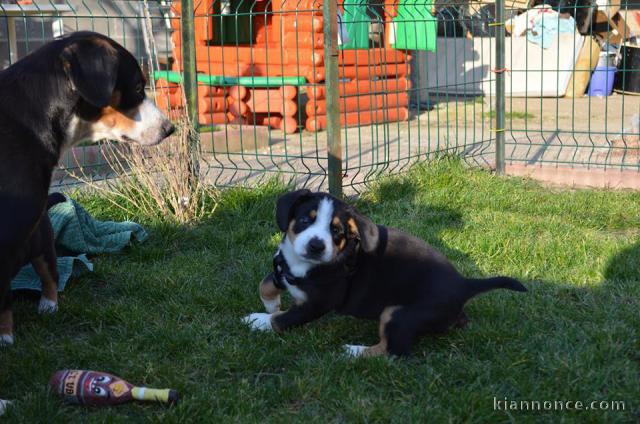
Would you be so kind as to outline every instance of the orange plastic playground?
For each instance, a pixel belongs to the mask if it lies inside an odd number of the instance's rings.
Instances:
[[[196,4],[195,18],[196,56],[197,60],[199,125],[217,125],[229,123],[261,125],[291,133],[304,129],[315,132],[326,129],[325,77],[322,0],[286,0],[256,1],[249,4],[242,0],[235,1],[205,0]],[[432,17],[430,4],[381,3],[373,5],[363,0],[352,0],[339,5],[340,17],[339,23],[341,43],[338,56],[339,72],[340,117],[343,127],[407,120],[409,116],[409,63],[411,50],[433,50],[435,46],[435,22]],[[180,89],[181,52],[180,19],[173,19],[174,61],[171,72],[156,72],[157,103],[175,117],[183,112],[183,96]],[[180,15],[180,2],[173,2],[174,17]]]

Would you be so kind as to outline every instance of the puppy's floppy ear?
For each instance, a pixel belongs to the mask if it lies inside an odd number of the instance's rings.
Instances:
[[[293,208],[297,203],[310,195],[311,191],[307,189],[301,189],[296,191],[290,192],[279,197],[277,201],[276,214],[276,221],[279,228],[282,232],[286,232],[290,219]]]
[[[351,216],[348,220],[349,231],[359,238],[361,248],[366,252],[372,252],[377,248],[379,239],[379,233],[378,226],[371,220],[354,209],[350,211]]]
[[[109,105],[116,84],[118,69],[118,51],[106,41],[99,38],[79,40],[65,48],[62,53],[63,67],[73,87],[84,100],[95,107],[103,108]]]

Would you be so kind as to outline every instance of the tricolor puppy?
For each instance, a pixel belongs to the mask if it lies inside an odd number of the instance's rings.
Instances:
[[[174,131],[173,125],[145,96],[145,78],[135,58],[124,48],[106,36],[90,32],[77,32],[50,42],[0,73],[0,345],[13,343],[13,319],[11,309],[10,283],[22,264],[35,258],[30,249],[38,243],[40,229],[46,232],[46,226],[38,227],[47,206],[47,196],[53,170],[65,150],[81,141],[107,139],[151,145],[158,143]],[[53,299],[43,299],[47,310],[56,310],[55,287],[45,287],[45,295]],[[53,274],[45,269],[46,257],[42,255],[36,258],[43,271]]]
[[[463,325],[468,321],[463,308],[466,302],[477,294],[498,288],[524,292],[526,288],[517,280],[507,277],[476,279],[462,277],[446,258],[423,241],[399,230],[377,225],[350,206],[326,193],[313,193],[308,190],[299,190],[284,195],[277,201],[276,220],[284,236],[274,259],[274,271],[260,283],[260,295],[268,313],[253,313],[243,319],[254,329],[280,332],[309,322],[331,311],[360,318],[379,320],[379,343],[373,346],[346,345],[347,351],[354,356],[408,355],[412,344],[419,336],[430,333],[441,333],[455,325]],[[288,311],[280,312],[280,292],[288,290],[296,301]]]

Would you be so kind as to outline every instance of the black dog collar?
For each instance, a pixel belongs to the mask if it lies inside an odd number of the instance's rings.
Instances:
[[[289,267],[284,256],[280,250],[273,258],[274,278],[274,285],[278,288],[282,290],[286,290],[286,283],[293,285],[296,285],[301,279],[292,275]]]

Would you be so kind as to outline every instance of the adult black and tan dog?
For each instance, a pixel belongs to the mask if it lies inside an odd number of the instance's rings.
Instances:
[[[145,96],[145,78],[135,58],[124,48],[106,36],[91,32],[77,32],[50,42],[0,73],[0,344],[12,344],[14,339],[11,306],[10,282],[28,255],[29,242],[45,211],[52,172],[64,151],[80,141],[107,139],[122,141],[133,141],[148,145],[157,144],[174,131],[173,124]]]
[[[380,342],[373,346],[345,345],[349,354],[356,356],[392,355],[397,356],[408,355],[412,344],[417,337],[430,333],[441,333],[455,325],[464,325],[467,320],[463,307],[469,299],[480,293],[499,288],[523,292],[527,289],[517,280],[507,277],[476,279],[462,277],[445,257],[423,241],[399,230],[377,225],[350,206],[326,193],[313,193],[308,190],[299,190],[284,195],[277,201],[276,214],[277,223],[284,236],[274,259],[274,271],[260,283],[260,295],[268,313],[253,313],[243,319],[254,329],[280,332],[309,322],[331,311],[367,319],[379,319]],[[295,300],[295,304],[285,312],[280,312],[280,293],[286,289]]]

